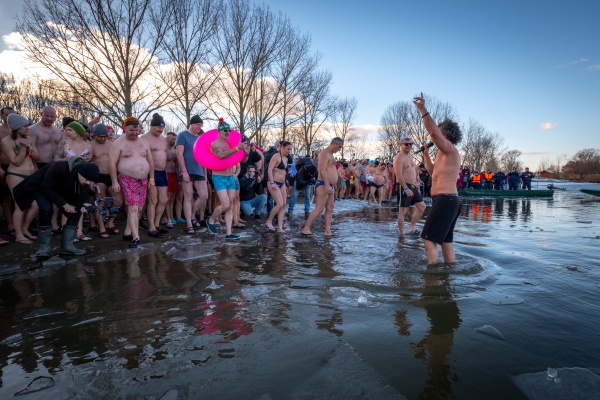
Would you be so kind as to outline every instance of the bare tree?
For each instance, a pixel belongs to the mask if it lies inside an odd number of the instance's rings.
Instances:
[[[477,121],[471,118],[467,127],[463,127],[464,136],[459,149],[461,151],[463,160],[463,166],[467,166],[472,170],[476,170],[481,171],[487,169],[493,171],[497,169],[499,163],[498,156],[504,149],[504,139],[497,133],[492,133]]]
[[[385,154],[391,149],[393,153],[397,153],[400,148],[400,137],[407,136],[413,140],[417,145],[423,144],[429,141],[429,135],[424,126],[420,113],[410,101],[402,101],[390,105],[381,117],[379,135]],[[436,97],[424,95],[426,102],[428,111],[432,118],[438,123],[447,118],[455,120],[457,118],[455,109],[451,104],[439,101]],[[423,158],[423,154],[412,154],[415,161],[422,162]],[[430,153],[434,158],[437,153],[436,149],[432,149]]]
[[[104,113],[113,123],[119,123],[125,115],[135,115],[142,119],[162,106],[167,91],[158,82],[152,74],[158,66],[157,52],[165,34],[171,27],[171,17],[169,13],[164,13],[166,0],[26,0],[22,15],[18,20],[17,29],[22,35],[29,60],[41,64],[63,83],[93,110]]]
[[[501,168],[505,171],[509,171],[513,168],[516,168],[519,172],[522,168],[522,163],[520,159],[521,151],[517,150],[510,150],[503,152],[500,156],[500,162]]]
[[[218,15],[223,11],[223,0],[172,0],[167,3],[167,12],[173,16],[173,27],[165,32],[165,37],[160,47],[166,59],[167,65],[162,68],[159,73],[162,79],[172,90],[167,106],[185,126],[189,126],[190,119],[193,114],[204,116],[206,109],[207,97],[218,77],[218,71],[212,56],[212,46],[211,39],[217,30]]]
[[[555,163],[548,157],[544,157],[539,161],[538,168],[538,172],[549,170],[553,171],[553,172],[557,170],[557,167]]]
[[[325,122],[329,120],[335,110],[336,98],[332,96],[330,92],[333,81],[333,77],[330,71],[325,70],[323,71],[314,71],[309,74],[306,79],[300,90],[300,114],[299,123],[294,129],[299,131],[298,135],[302,137],[306,154],[310,154],[313,149],[313,145],[320,140],[319,135]]]
[[[274,61],[280,54],[282,44],[285,40],[285,32],[290,29],[289,19],[281,15],[276,16],[265,5],[255,5],[243,0],[228,0],[226,9],[219,18],[218,31],[213,37],[214,50],[221,69],[220,78],[212,95],[209,107],[214,114],[226,113],[243,135],[249,131],[251,139],[261,131],[272,117],[276,102],[273,98],[271,84],[268,80],[271,66]]]
[[[350,145],[359,138],[359,136],[353,124],[356,117],[357,103],[356,98],[352,97],[353,98],[345,98],[336,102],[332,119],[331,130],[334,136],[341,138],[344,142],[344,146],[341,151],[341,158],[344,159],[344,148],[349,145]]]
[[[579,151],[567,162],[563,168],[563,171],[576,175],[581,182],[587,175],[592,174],[600,173],[600,149],[584,149]]]

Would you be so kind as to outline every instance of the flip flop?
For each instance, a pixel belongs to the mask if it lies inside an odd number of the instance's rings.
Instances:
[[[313,237],[316,236],[312,233],[308,234],[301,232],[301,235],[304,237]]]
[[[98,235],[99,237],[104,238],[108,238],[111,236],[107,233],[109,232],[104,231],[106,232],[99,232]]]
[[[119,229],[114,225],[111,227],[106,227],[107,232],[110,234],[110,233],[114,234],[118,234],[119,233]]]
[[[276,232],[276,231],[275,227],[271,226],[273,227],[270,227],[265,224],[265,227],[271,232]]]
[[[15,240],[16,243],[24,245],[30,245],[34,243],[34,242],[28,239],[24,239],[26,240]]]

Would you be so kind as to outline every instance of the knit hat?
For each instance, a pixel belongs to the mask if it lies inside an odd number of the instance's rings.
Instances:
[[[132,116],[127,116],[123,121],[123,127],[133,125],[139,124],[139,120],[136,118]]]
[[[97,165],[92,163],[85,163],[79,168],[78,173],[84,178],[89,181],[93,182],[97,182],[98,180],[99,173],[99,169]]]
[[[229,124],[225,123],[223,118],[219,118],[218,128],[217,126],[218,131],[225,130],[229,130],[230,128]]]
[[[75,121],[75,119],[71,117],[63,117],[62,120],[62,124],[63,130],[69,124],[74,121]]]
[[[18,114],[13,114],[8,115],[8,119],[7,122],[9,127],[12,131],[16,131],[22,127],[30,125],[30,121],[26,118]]]
[[[114,133],[114,128],[112,126],[108,126],[107,124],[106,129],[108,130],[112,130]]]
[[[190,124],[194,124],[203,123],[203,122],[202,118],[198,115],[193,115],[190,120]]]
[[[163,117],[157,113],[156,113],[154,114],[153,114],[150,126],[160,126],[164,127],[165,125],[165,123]]]
[[[76,121],[72,121],[74,122],[71,122],[66,126],[74,130],[79,136],[83,136],[84,135],[86,130],[83,125]]]
[[[95,136],[102,136],[100,137],[108,136],[108,131],[107,127],[103,124],[101,123],[99,123],[94,126],[93,132]]]

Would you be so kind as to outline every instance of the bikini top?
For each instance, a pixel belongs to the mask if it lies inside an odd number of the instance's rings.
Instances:
[[[21,149],[15,142],[15,146],[14,149],[15,155],[19,155]],[[27,154],[26,157],[29,158],[31,154],[31,151],[28,146],[27,150]]]
[[[285,164],[283,162],[283,158],[281,154],[281,152],[279,153],[280,155],[280,162],[277,166],[276,169],[285,170],[286,168]]]

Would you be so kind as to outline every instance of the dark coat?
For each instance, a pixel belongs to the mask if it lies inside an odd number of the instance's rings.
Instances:
[[[240,201],[247,201],[251,200],[256,196],[262,194],[262,185],[257,182],[256,178],[251,178],[246,174],[239,180],[240,184]]]
[[[15,201],[19,208],[23,211],[29,208],[34,200],[41,194],[54,204],[61,208],[67,203],[73,205],[78,209],[85,203],[89,201],[90,192],[88,185],[82,186],[77,183],[69,190],[65,190],[63,187],[70,174],[69,162],[63,161],[55,161],[47,165],[35,172],[16,186],[13,190]]]

